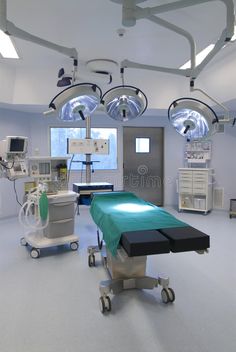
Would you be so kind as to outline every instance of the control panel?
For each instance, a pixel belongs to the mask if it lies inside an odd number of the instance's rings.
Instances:
[[[109,154],[109,140],[103,139],[68,139],[68,141],[67,150],[68,154]]]
[[[43,180],[47,180],[50,181],[51,179],[51,162],[47,160],[30,160],[29,167],[29,173],[31,177]]]

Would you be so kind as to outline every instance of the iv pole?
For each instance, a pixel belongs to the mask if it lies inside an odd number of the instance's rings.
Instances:
[[[86,154],[86,159],[85,163],[86,167],[86,183],[90,183],[91,181],[91,154]],[[86,139],[91,139],[91,118],[89,115],[86,119]]]

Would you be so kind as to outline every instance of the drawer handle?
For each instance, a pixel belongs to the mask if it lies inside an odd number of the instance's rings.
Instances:
[[[74,202],[68,202],[66,203],[58,203],[52,204],[53,206],[58,207],[68,206],[69,205],[74,204]]]
[[[53,221],[50,223],[65,223],[69,222],[73,220],[73,218],[69,218],[71,219],[66,219],[57,221]]]

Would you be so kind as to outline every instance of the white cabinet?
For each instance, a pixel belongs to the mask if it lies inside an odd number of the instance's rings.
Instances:
[[[178,202],[179,210],[189,210],[202,212],[206,213],[212,209],[213,178],[213,169],[199,168],[179,168],[178,186],[179,200]]]

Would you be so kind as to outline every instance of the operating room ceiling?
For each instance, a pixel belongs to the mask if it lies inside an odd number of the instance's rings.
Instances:
[[[79,70],[84,78],[90,78],[86,64],[89,60],[102,58],[116,61],[118,65],[122,60],[127,59],[146,64],[178,68],[189,59],[189,46],[186,40],[172,32],[146,20],[139,20],[134,27],[126,28],[123,37],[118,36],[117,30],[122,28],[121,19],[122,9],[120,5],[108,0],[38,0],[7,0],[7,18],[17,26],[30,33],[55,43],[69,47],[76,47],[79,57]],[[39,111],[41,105],[42,111],[60,89],[56,87],[57,77],[57,72],[61,66],[70,71],[72,67],[72,63],[70,59],[58,53],[30,42],[14,38],[14,42],[18,52],[20,60],[0,58],[0,72],[3,76],[4,86],[0,90],[0,102],[17,107],[21,110],[34,111]],[[225,7],[221,1],[213,1],[208,3],[194,6],[185,9],[168,12],[159,16],[191,32],[197,44],[197,52],[201,50],[218,39],[225,24]],[[189,79],[168,74],[134,69],[125,69],[125,83],[137,86],[144,91],[149,100],[149,109],[166,109],[172,100],[184,95],[189,95]],[[222,102],[231,101],[230,108],[236,110],[236,106],[232,103],[235,99],[233,88],[235,80],[236,42],[230,44],[220,52],[204,70],[195,83]],[[113,80],[110,86],[102,81],[100,85],[104,92],[113,86],[121,83],[118,66],[112,73]],[[168,2],[163,0],[144,1],[139,6],[155,6]]]

